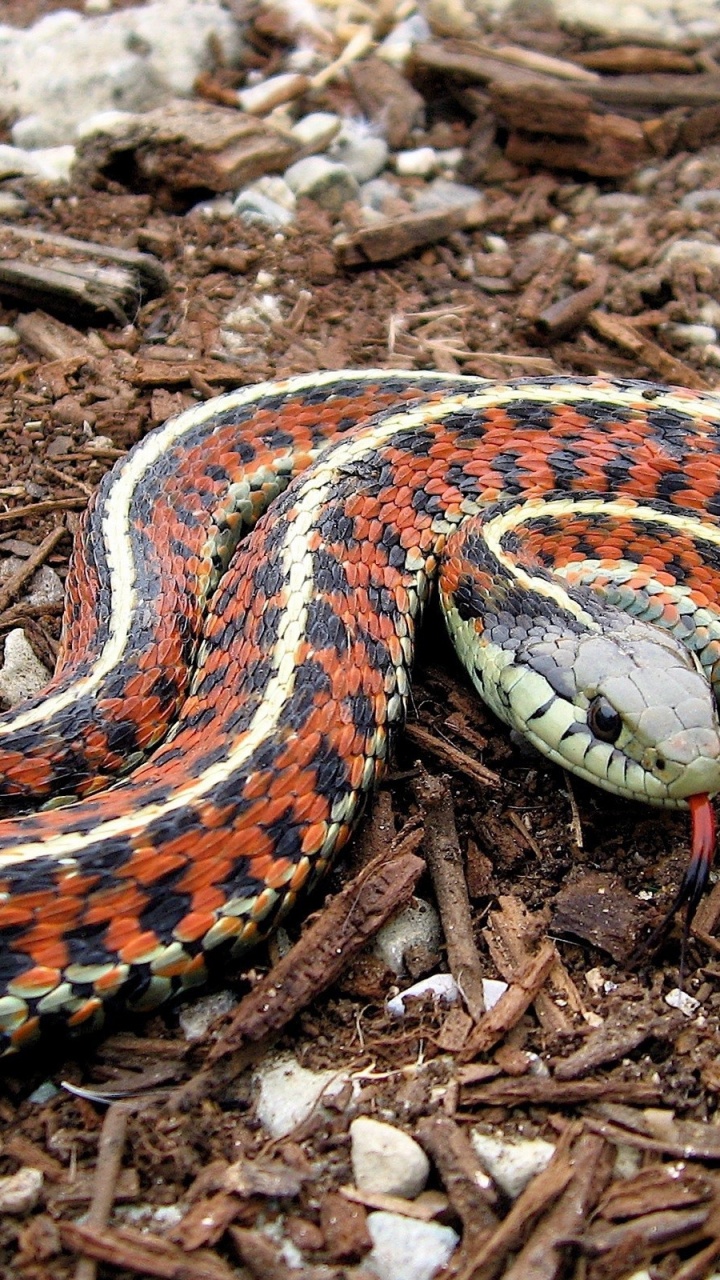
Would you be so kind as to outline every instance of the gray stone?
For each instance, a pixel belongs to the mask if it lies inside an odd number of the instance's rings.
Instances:
[[[366,127],[362,128],[350,121],[346,121],[328,153],[331,159],[344,165],[359,183],[367,182],[381,172],[387,163],[389,151],[385,139],[370,131]]]
[[[16,1216],[23,1215],[31,1211],[38,1203],[43,1184],[43,1174],[40,1170],[31,1166],[23,1166],[14,1174],[0,1178],[0,1213]]]
[[[5,640],[5,649],[3,666],[0,670],[0,694],[11,707],[37,693],[47,684],[51,674],[37,658],[21,628],[15,628],[8,633]]]
[[[511,1199],[515,1199],[531,1180],[546,1168],[555,1151],[553,1144],[539,1138],[527,1139],[520,1137],[506,1138],[501,1134],[487,1134],[473,1129],[471,1136],[473,1147],[484,1168]]]
[[[468,207],[477,203],[482,197],[482,192],[474,187],[444,178],[438,177],[418,193],[414,201],[413,207],[418,212],[433,212],[447,209]]]
[[[313,1072],[303,1068],[291,1054],[282,1054],[265,1060],[254,1074],[254,1081],[259,1089],[257,1115],[267,1132],[274,1138],[284,1137],[305,1120],[321,1103],[323,1096],[336,1094],[344,1087],[346,1077],[336,1071]]]
[[[399,975],[407,972],[406,955],[409,949],[420,946],[429,952],[436,952],[442,941],[442,930],[439,915],[432,904],[419,898],[414,898],[409,905],[396,914],[378,931],[373,944],[374,953],[395,973]]]
[[[309,147],[315,150],[324,150],[336,136],[341,128],[342,122],[341,117],[334,113],[321,111],[310,113],[296,122],[291,129],[292,135],[305,147]]]
[[[372,179],[361,186],[360,195],[363,206],[382,213],[386,201],[402,198],[402,189],[399,183],[390,178],[384,176]]]

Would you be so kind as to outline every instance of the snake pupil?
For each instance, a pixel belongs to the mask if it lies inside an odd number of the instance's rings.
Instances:
[[[598,696],[590,704],[588,711],[588,723],[591,730],[597,738],[610,743],[615,742],[619,736],[622,728],[622,720],[620,715],[604,697]]]

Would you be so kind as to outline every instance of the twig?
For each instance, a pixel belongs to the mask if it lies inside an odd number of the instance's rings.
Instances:
[[[603,339],[613,343],[646,365],[665,381],[698,390],[710,390],[708,382],[686,363],[673,357],[660,346],[638,332],[633,325],[624,318],[618,315],[597,310],[592,310],[587,317],[587,323]]]
[[[29,557],[11,577],[0,590],[0,616],[27,582],[47,559],[68,531],[63,525],[59,525],[49,532]]]
[[[466,1251],[477,1249],[497,1227],[498,1220],[493,1208],[496,1198],[487,1181],[469,1138],[463,1129],[448,1117],[437,1115],[420,1120],[417,1127],[417,1137],[432,1157],[453,1208],[463,1225],[463,1241]]]
[[[107,1224],[113,1204],[125,1144],[129,1111],[127,1106],[118,1102],[112,1104],[107,1111],[100,1135],[92,1200],[85,1221],[89,1228],[104,1228]],[[74,1280],[95,1280],[97,1272],[96,1258],[85,1255],[78,1260]]]
[[[445,765],[462,773],[481,785],[498,788],[503,785],[499,775],[469,756],[459,748],[445,741],[418,724],[410,722],[405,725],[404,734],[414,745],[431,753]]]
[[[46,514],[57,511],[74,510],[84,509],[87,505],[87,498],[70,498],[46,500],[28,504],[4,511],[0,511],[0,523],[9,523],[13,521]]]
[[[414,789],[416,797],[428,816],[423,846],[434,887],[443,926],[450,969],[463,994],[468,1011],[475,1021],[484,1014],[483,982],[482,969],[474,938],[472,915],[454,818],[451,794],[446,782],[423,773],[415,782]]]

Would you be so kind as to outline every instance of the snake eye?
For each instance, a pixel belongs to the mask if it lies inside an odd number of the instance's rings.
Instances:
[[[589,705],[587,716],[588,724],[592,732],[598,739],[610,743],[615,742],[619,736],[622,728],[622,720],[620,715],[604,697],[598,695]]]

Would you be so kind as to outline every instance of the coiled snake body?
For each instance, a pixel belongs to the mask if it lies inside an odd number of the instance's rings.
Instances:
[[[640,382],[551,378],[506,383],[422,373],[347,371],[309,375],[234,392],[183,413],[146,437],[107,475],[89,508],[70,568],[59,670],[42,696],[0,719],[0,794],[21,797],[80,796],[76,803],[0,822],[0,1049],[13,1050],[59,1022],[74,1029],[96,1025],[107,1002],[146,1008],[203,978],[207,954],[223,946],[238,951],[265,934],[344,844],[386,759],[389,730],[404,718],[416,625],[442,555],[440,595],[459,653],[486,702],[556,761],[618,794],[693,810],[695,839],[688,885],[697,897],[712,853],[710,797],[720,789],[720,733],[712,690],[720,679],[720,399]]]

